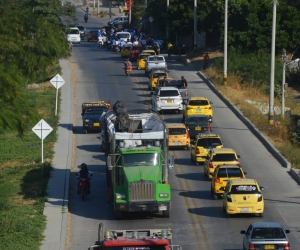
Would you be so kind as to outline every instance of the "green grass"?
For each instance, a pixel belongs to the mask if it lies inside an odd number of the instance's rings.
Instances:
[[[26,126],[28,126],[23,136],[20,136],[17,131],[10,131],[0,134],[0,228],[0,249],[4,249],[8,250],[12,249],[32,250],[39,249],[46,223],[45,217],[43,215],[44,204],[47,199],[46,188],[52,170],[51,161],[53,154],[53,146],[56,140],[56,133],[58,121],[58,117],[54,117],[55,107],[55,89],[51,84],[47,83],[36,89],[27,89],[26,94],[30,100],[29,104],[32,109],[36,109],[42,119],[43,119],[54,129],[44,141],[44,162],[43,176],[41,169],[41,139],[31,131],[32,127],[39,121],[33,121]]]

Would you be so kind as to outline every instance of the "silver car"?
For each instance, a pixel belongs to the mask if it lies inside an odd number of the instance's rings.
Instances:
[[[163,111],[164,110],[178,110],[180,113],[183,109],[182,101],[182,97],[181,94],[177,88],[173,87],[161,87],[156,89],[154,93],[152,91],[152,107],[154,111],[159,112]]]
[[[245,234],[243,241],[243,249],[246,250],[261,250],[259,249],[265,250],[269,249],[276,250],[291,250],[288,238],[286,234],[290,232],[289,230],[285,230],[280,223],[274,222],[255,222],[250,225],[247,230],[242,230],[240,234]]]

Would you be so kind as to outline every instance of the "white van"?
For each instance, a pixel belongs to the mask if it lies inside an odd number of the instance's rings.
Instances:
[[[75,43],[79,43],[79,45],[81,40],[80,36],[80,32],[78,28],[76,27],[72,27],[74,28],[70,28],[70,30],[67,35],[67,40],[70,42]]]
[[[128,32],[118,32],[115,34],[116,38],[120,39],[126,42],[128,41],[128,38],[130,42],[131,40],[131,34]]]

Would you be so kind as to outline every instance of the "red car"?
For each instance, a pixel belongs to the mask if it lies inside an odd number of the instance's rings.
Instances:
[[[143,51],[143,47],[140,45],[133,45],[130,50],[129,55],[129,59],[132,60],[137,60],[139,56],[142,52]]]
[[[97,41],[98,39],[97,35],[98,37],[98,31],[89,31],[87,38],[87,40],[88,42],[92,40],[93,40]]]

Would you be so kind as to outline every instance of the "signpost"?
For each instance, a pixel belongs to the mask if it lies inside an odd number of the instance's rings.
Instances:
[[[32,130],[41,140],[41,148],[42,156],[41,154],[42,162],[42,174],[43,172],[43,165],[44,161],[43,148],[43,142],[44,138],[45,138],[52,132],[53,128],[42,119],[32,128]]]
[[[57,111],[58,99],[58,89],[65,84],[65,82],[63,78],[58,74],[57,75],[53,77],[50,81],[55,88],[56,88],[56,100],[55,115],[57,115]]]

